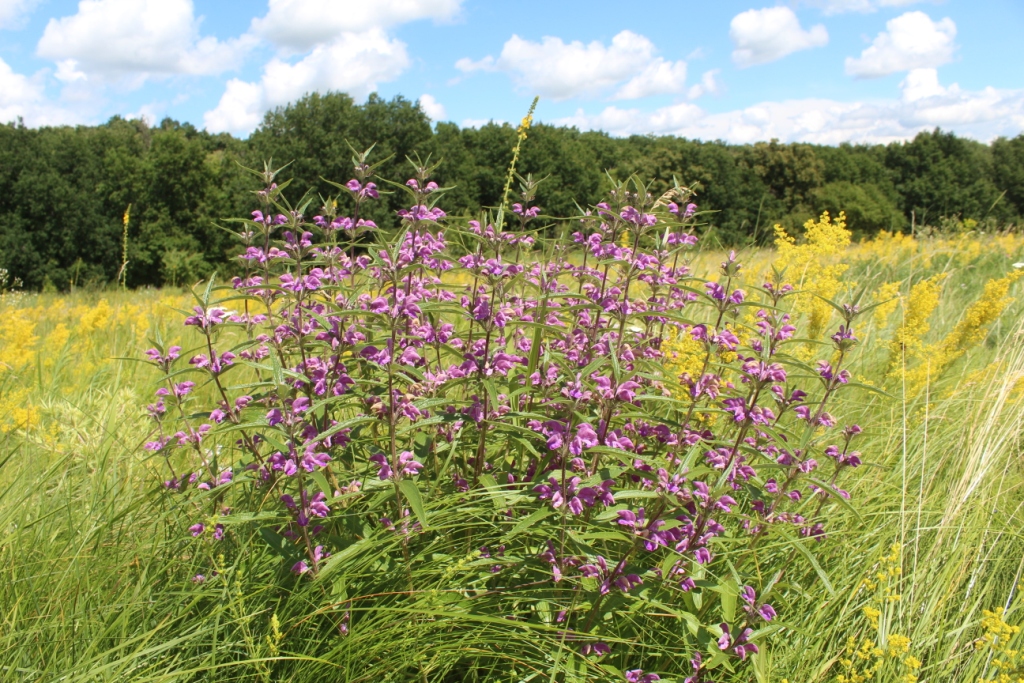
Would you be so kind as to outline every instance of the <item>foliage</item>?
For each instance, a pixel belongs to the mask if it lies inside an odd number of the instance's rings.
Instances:
[[[160,484],[162,459],[142,456],[139,446],[155,437],[136,409],[155,390],[153,370],[127,359],[142,357],[148,337],[187,347],[196,334],[176,312],[195,305],[191,294],[155,291],[92,293],[79,291],[70,296],[7,293],[0,302],[4,321],[16,315],[32,325],[27,340],[17,343],[32,358],[0,373],[0,397],[36,412],[37,421],[0,433],[0,547],[4,557],[0,599],[6,625],[0,637],[0,665],[11,680],[267,681],[341,679],[405,681],[421,667],[450,666],[448,680],[510,680],[513,666],[550,672],[553,653],[564,652],[562,679],[571,679],[569,650],[556,643],[557,610],[530,601],[553,625],[503,620],[480,583],[494,578],[489,569],[526,558],[465,553],[451,526],[471,518],[478,537],[488,531],[502,488],[455,501],[448,495],[424,501],[435,544],[429,553],[412,554],[415,597],[406,597],[402,536],[374,527],[353,530],[367,539],[341,559],[355,570],[313,579],[292,577],[278,553],[242,519],[233,521],[224,540],[194,539],[187,529],[196,516]],[[1021,539],[1019,445],[1024,434],[1024,345],[1019,344],[1022,304],[1017,300],[988,328],[988,333],[916,397],[858,390],[837,397],[836,410],[865,426],[859,449],[866,464],[845,478],[854,507],[834,506],[827,511],[829,534],[810,546],[831,590],[801,553],[769,596],[784,630],[757,635],[760,649],[731,674],[719,667],[715,681],[834,681],[842,673],[848,639],[883,650],[887,675],[905,675],[910,655],[920,662],[919,680],[996,680],[1019,667],[1019,651]],[[856,291],[872,292],[894,282],[906,297],[915,283],[946,273],[924,343],[945,339],[991,282],[1024,261],[1024,242],[1013,234],[946,239],[891,236],[846,247],[844,281],[857,281]],[[854,381],[881,384],[887,371],[888,347],[901,323],[900,302],[888,316],[865,313],[849,366]],[[633,644],[610,641],[613,657],[647,648],[671,652],[690,636],[686,620],[658,607]],[[332,605],[357,596],[349,582],[396,582],[395,604],[364,609],[354,600],[347,637],[323,625]],[[714,276],[727,254],[687,251],[692,274]],[[739,253],[755,283],[778,256],[767,249]],[[908,638],[907,653],[890,658],[888,633]],[[215,386],[201,384],[192,391],[202,402],[214,401]],[[656,581],[647,577],[628,597],[648,609],[641,594]],[[388,482],[376,483],[376,466],[365,477],[387,496]],[[865,606],[880,612],[874,629]],[[618,497],[620,506],[648,501]],[[683,384],[670,387],[686,401]],[[616,588],[606,600],[626,598]],[[459,592],[439,590],[456,582]],[[723,546],[720,558],[737,554]]]
[[[157,346],[146,353],[166,377],[147,410],[161,430],[144,448],[167,464],[166,487],[208,566],[192,578],[197,584],[219,579],[226,562],[247,561],[259,536],[284,560],[275,585],[294,586],[287,570],[331,595],[304,628],[340,636],[335,647],[349,652],[384,610],[403,611],[435,638],[449,639],[486,616],[503,620],[546,642],[552,662],[521,666],[512,652],[409,662],[405,676],[432,679],[480,674],[502,668],[575,679],[675,676],[697,683],[742,666],[774,629],[775,601],[809,569],[828,585],[808,546],[825,537],[825,512],[849,495],[837,486],[840,473],[862,462],[851,446],[862,428],[838,423],[825,407],[851,379],[843,364],[857,342],[852,326],[858,309],[846,305],[830,351],[801,383],[787,379],[808,369],[788,352],[795,331],[786,305],[794,287],[774,278],[748,296],[735,254],[725,258],[717,282],[692,277],[687,264],[695,238],[683,231],[697,214],[685,187],[673,190],[679,204],[656,198],[636,179],[616,187],[573,236],[585,252],[576,266],[556,240],[538,251],[527,229],[535,217],[532,181],[511,208],[520,230],[449,220],[436,203],[443,193],[423,166],[404,185],[411,204],[394,234],[358,217],[379,194],[365,153],[355,157],[354,178],[339,186],[354,207],[351,216],[335,212],[346,202],[331,196],[312,220],[288,203],[271,169],[262,173],[261,206],[238,231],[246,271],[225,289],[207,285],[184,324],[200,332],[186,368],[181,346]],[[700,370],[680,376],[663,370],[661,344],[665,329],[699,343]],[[661,624],[665,611],[687,625],[674,636]],[[361,232],[374,241],[366,254],[353,255]],[[829,321],[820,313],[809,321],[815,337]],[[826,215],[809,237],[832,228]],[[520,143],[528,136],[529,115],[518,130]],[[425,568],[445,571],[424,584]],[[738,314],[747,307],[757,311],[747,323]]]
[[[443,122],[432,124],[417,104],[399,96],[387,101],[374,94],[362,105],[341,93],[313,94],[267,113],[261,126],[246,140],[210,134],[166,118],[157,126],[115,118],[100,126],[29,129],[19,125],[0,126],[0,264],[32,290],[116,283],[121,265],[121,219],[125,206],[134,205],[126,275],[128,287],[196,280],[213,272],[228,273],[235,267],[229,234],[216,226],[257,206],[245,192],[244,166],[256,166],[269,158],[286,167],[280,177],[314,197],[327,197],[334,191],[326,179],[344,176],[352,148],[364,149],[375,143],[380,176],[391,182],[403,183],[402,166],[413,153],[442,162],[435,180],[452,189],[446,201],[449,213],[476,218],[481,210],[498,207],[517,132],[513,125],[492,123],[474,129]],[[920,134],[912,141],[881,146],[763,143],[740,145],[650,136],[619,137],[535,123],[517,168],[545,180],[537,200],[548,217],[574,218],[578,207],[596,204],[615,182],[634,174],[655,180],[650,188],[657,196],[673,187],[673,177],[697,191],[703,211],[701,230],[710,245],[770,244],[770,226],[778,222],[791,232],[820,212],[845,210],[854,237],[942,223],[944,218],[1005,225],[1024,217],[1024,137],[995,141],[989,146],[938,131]],[[394,227],[402,196],[393,192],[369,207],[365,217],[384,227]],[[193,257],[188,268],[175,273],[163,254],[172,251]],[[547,228],[549,237],[561,232],[560,224]]]

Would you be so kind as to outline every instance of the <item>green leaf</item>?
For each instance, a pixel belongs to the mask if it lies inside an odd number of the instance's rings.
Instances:
[[[299,555],[295,545],[268,527],[260,528],[260,534],[276,554],[287,560],[292,561],[297,559]]]
[[[320,570],[316,578],[321,581],[344,567],[345,562],[355,556],[367,546],[373,544],[375,539],[371,538],[362,539],[352,544],[340,551],[332,554],[321,566]]]
[[[837,493],[834,485],[820,479],[813,477],[807,479],[829,493],[829,500],[838,504],[853,515],[859,522],[863,522],[863,518],[859,512],[848,500]]]
[[[738,585],[734,579],[730,578],[720,582],[716,590],[720,593],[720,598],[723,618],[728,623],[733,624],[735,619],[738,594]]]
[[[506,542],[515,536],[521,533],[531,527],[538,522],[549,516],[553,513],[553,509],[547,506],[536,510],[527,517],[521,520],[502,538],[502,542]]]
[[[826,574],[814,556],[799,539],[785,531],[779,530],[782,534],[798,552],[804,556],[812,566],[832,598],[835,596],[835,591]]]
[[[424,529],[429,528],[427,517],[421,496],[414,480],[410,479],[401,479],[398,484],[398,488],[405,497]]]
[[[327,479],[322,471],[314,471],[311,476],[323,493],[329,498],[333,498],[333,491],[329,484]]]

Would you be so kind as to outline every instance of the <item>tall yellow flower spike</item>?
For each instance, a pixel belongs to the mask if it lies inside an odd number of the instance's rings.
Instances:
[[[779,254],[775,264],[778,269],[788,268],[787,277],[802,293],[797,296],[796,310],[808,316],[808,337],[817,338],[827,327],[833,308],[821,298],[834,300],[841,287],[840,279],[850,266],[837,261],[850,244],[851,234],[846,228],[845,213],[841,212],[833,221],[827,211],[822,213],[818,220],[809,220],[804,224],[805,234],[803,243],[797,244],[796,239],[788,234],[781,225],[775,225],[775,245]]]

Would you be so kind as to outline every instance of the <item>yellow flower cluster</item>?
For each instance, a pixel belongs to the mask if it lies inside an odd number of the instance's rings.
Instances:
[[[1012,648],[1013,639],[1020,631],[1020,627],[1008,624],[1005,620],[1005,610],[1001,606],[991,610],[983,610],[983,618],[981,624],[983,631],[982,637],[975,641],[975,649],[984,651],[986,657],[990,658],[989,664],[993,677],[989,678],[984,675],[978,679],[978,683],[1024,683],[1024,674],[1020,673],[1022,663],[1018,661],[1018,651]]]
[[[958,235],[950,238],[931,238],[921,241],[910,235],[883,231],[872,238],[854,245],[849,251],[849,258],[864,261],[872,261],[884,265],[899,266],[917,262],[921,267],[930,268],[938,260],[960,266],[973,262],[984,254],[996,252],[1012,258],[1024,247],[1024,235],[1008,233],[979,235],[975,233]]]
[[[872,260],[891,265],[906,263],[918,252],[919,242],[911,235],[881,231],[873,239],[863,241],[851,250],[851,256],[860,260]]]
[[[914,339],[919,345],[907,356],[917,356],[920,362],[916,367],[903,373],[896,369],[895,376],[904,375],[908,394],[914,394],[921,390],[931,379],[937,377],[970,349],[984,340],[990,325],[996,321],[1013,299],[1007,296],[1010,286],[1024,274],[1023,270],[1016,270],[1001,278],[991,280],[985,284],[982,295],[967,309],[963,317],[949,334],[938,343],[926,346],[920,345],[920,338]]]
[[[775,226],[775,243],[778,253],[776,265],[779,269],[787,269],[786,278],[802,291],[797,300],[796,309],[808,316],[808,337],[817,338],[825,329],[833,310],[831,306],[821,299],[834,300],[841,287],[840,279],[850,266],[838,260],[850,244],[851,233],[846,229],[845,214],[841,212],[833,221],[828,212],[824,212],[818,221],[810,220],[805,223],[804,241],[800,244],[779,225]]]
[[[877,289],[874,295],[874,299],[878,304],[874,310],[875,325],[879,328],[884,328],[887,324],[889,319],[899,304],[899,298],[901,282],[889,282],[882,285]]]
[[[665,354],[665,367],[669,374],[675,378],[686,376],[696,379],[700,375],[706,354],[706,350],[703,344],[685,333],[679,333],[676,328],[672,328],[662,345],[662,349]],[[679,382],[671,382],[673,393],[677,398],[685,398],[687,394]]]
[[[39,312],[34,308],[20,308],[6,307],[2,313],[2,324],[0,324],[0,373],[7,371],[16,371],[25,366],[35,357],[33,348],[38,338],[35,333],[36,325],[35,320]]]
[[[872,640],[864,638],[858,647],[856,637],[850,636],[844,650],[844,657],[839,658],[839,663],[845,672],[836,676],[836,683],[861,683],[873,679],[875,674],[880,670],[884,663],[884,651],[876,646]]]
[[[924,339],[930,329],[929,318],[939,303],[941,291],[941,284],[945,277],[941,274],[923,280],[912,287],[909,295],[905,301],[902,322],[889,346],[891,353],[889,365],[889,376],[895,378],[901,376],[902,365],[905,361],[920,358],[924,355],[925,345]]]
[[[272,616],[270,623],[270,634],[265,636],[266,641],[270,654],[275,657],[280,653],[280,646],[285,636],[281,630],[279,618],[275,612]]]
[[[22,387],[4,392],[0,397],[0,433],[6,434],[16,430],[30,430],[39,424],[41,416],[38,408],[30,402],[31,394],[27,388]]]
[[[93,381],[95,371],[110,367],[111,357],[126,355],[141,356],[146,338],[170,322],[175,310],[187,308],[191,298],[187,295],[167,293],[160,295],[136,293],[129,296],[116,294],[109,300],[105,298],[93,302],[88,295],[67,298],[44,295],[26,295],[0,298],[0,433],[32,431],[36,437],[47,441],[50,427],[61,422],[60,405],[36,398],[52,387],[64,394],[70,394]],[[125,397],[128,402],[134,402],[134,397]]]
[[[898,585],[902,574],[902,547],[898,542],[889,546],[889,553],[880,559],[876,570],[869,576],[862,579],[860,586],[870,593],[869,603],[862,608],[862,613],[868,623],[868,628],[876,633],[876,638],[862,637],[859,642],[857,637],[849,636],[843,652],[838,661],[842,671],[836,676],[835,683],[861,683],[872,680],[897,680],[903,683],[918,683],[917,672],[923,662],[910,654],[911,638],[898,633],[885,633],[880,622],[885,604],[899,601]],[[883,672],[888,672],[890,677],[882,678]]]

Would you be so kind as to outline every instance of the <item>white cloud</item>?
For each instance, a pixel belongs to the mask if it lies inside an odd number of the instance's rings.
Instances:
[[[212,132],[248,133],[257,127],[262,120],[267,107],[262,84],[245,82],[234,77],[226,83],[225,91],[216,108],[204,114],[204,124],[206,129]]]
[[[619,89],[613,99],[620,100],[637,99],[653,95],[682,92],[686,80],[687,66],[683,61],[670,62],[659,57],[650,63],[643,71],[632,78]]]
[[[162,117],[162,113],[163,109],[162,105],[151,103],[142,105],[134,112],[127,114],[124,118],[131,120],[139,120],[143,122],[148,126],[153,127]]]
[[[848,57],[845,62],[846,74],[864,78],[878,77],[901,71],[939,66],[952,60],[955,47],[956,25],[949,17],[934,23],[927,14],[914,10],[886,22],[886,29],[875,38],[872,45],[864,50],[859,58]]]
[[[23,27],[28,14],[39,4],[40,0],[0,0],[0,29],[5,30],[19,29]]]
[[[495,59],[491,56],[487,56],[479,60],[475,61],[469,58],[462,58],[456,61],[455,67],[464,73],[471,73],[477,71],[492,71],[496,70]]]
[[[937,70],[933,68],[911,70],[900,84],[902,92],[902,99],[907,102],[914,102],[933,97],[940,97],[948,94],[950,90],[940,85]],[[951,88],[958,92],[958,87],[955,83]]]
[[[823,144],[853,143],[883,143],[911,138],[919,132],[939,127],[986,142],[1000,135],[1015,136],[1024,128],[1024,90],[998,90],[990,87],[980,91],[964,91],[954,84],[947,87],[940,85],[934,68],[911,71],[901,85],[901,98],[871,102],[842,102],[820,99],[763,102],[744,109],[712,114],[691,103],[681,103],[646,112],[612,106],[593,116],[579,110],[575,115],[555,122],[587,129],[600,129],[615,135],[646,134],[670,134],[705,140],[721,139],[734,143],[747,143],[775,138],[788,142],[801,141]]]
[[[477,61],[466,58],[458,60],[455,65],[461,72],[488,71],[503,71],[511,74],[518,87],[531,94],[537,94],[557,101],[579,96],[596,96],[618,85],[614,99],[633,99],[659,94],[682,92],[686,75],[685,61],[671,62],[655,56],[656,48],[648,38],[625,29],[613,37],[610,46],[596,40],[586,45],[580,41],[565,42],[559,37],[545,36],[537,43],[514,35],[505,43],[498,59],[489,56]]]
[[[4,60],[0,58],[0,123],[12,122],[21,117],[28,126],[57,125],[80,122],[77,115],[47,100],[45,96],[42,74],[30,77],[14,72]]]
[[[821,8],[826,15],[840,14],[850,12],[871,13],[883,7],[901,7],[918,3],[925,0],[809,0],[806,4]]]
[[[362,32],[376,28],[385,28],[417,20],[430,19],[437,21],[451,21],[459,12],[462,0],[376,0],[372,2],[357,0],[335,0],[329,3],[322,0],[269,0],[268,15],[252,20],[252,32],[277,45],[304,52],[316,45],[331,41],[343,33]]]
[[[37,46],[37,55],[58,61],[58,73],[77,81],[80,74],[101,80],[131,79],[138,86],[150,76],[180,74],[217,74],[238,66],[243,56],[255,43],[255,37],[247,36],[222,42],[211,36],[200,37],[199,20],[194,16],[192,0],[80,0],[76,14],[49,21]]]
[[[419,99],[419,104],[424,113],[432,120],[436,121],[446,120],[447,114],[444,105],[439,102],[430,94],[423,94]]]
[[[722,90],[722,86],[717,78],[721,69],[712,69],[703,74],[700,82],[690,87],[687,92],[687,98],[690,100],[695,100],[706,94],[719,94]]]
[[[736,46],[732,54],[733,62],[741,68],[771,62],[797,51],[824,46],[828,43],[828,33],[823,25],[816,25],[807,30],[802,28],[796,15],[789,7],[780,6],[758,10],[752,9],[736,15],[732,20],[730,26],[730,37]]]
[[[360,33],[343,33],[331,43],[320,46],[294,64],[275,57],[264,66],[262,77],[257,84],[234,79],[229,81],[217,107],[204,115],[205,127],[213,132],[249,133],[260,123],[266,110],[295,100],[310,92],[343,91],[360,100],[377,88],[378,83],[396,79],[410,63],[404,42],[390,38],[380,29],[373,29]]]
[[[70,83],[87,80],[87,75],[78,69],[78,61],[70,58],[57,62],[57,69],[54,75],[56,79],[64,83]]]

